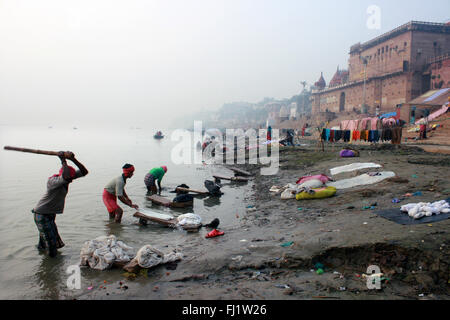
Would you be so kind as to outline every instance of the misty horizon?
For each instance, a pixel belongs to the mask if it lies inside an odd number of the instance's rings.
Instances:
[[[299,94],[302,89],[301,80],[311,85],[317,81],[322,71],[327,84],[338,67],[347,69],[349,48],[356,43],[365,42],[412,20],[436,22],[448,22],[449,1],[435,1],[433,7],[421,1],[324,1],[317,3],[298,1],[98,1],[94,3],[86,1],[68,2],[49,0],[36,2],[0,0],[0,103],[2,114],[0,124],[89,126],[101,123],[106,125],[121,124],[130,127],[154,127],[169,128],[175,119],[203,111],[216,111],[225,104],[240,101],[256,103],[268,97],[282,100]],[[367,28],[367,8],[374,4],[381,8],[381,29],[375,30]]]

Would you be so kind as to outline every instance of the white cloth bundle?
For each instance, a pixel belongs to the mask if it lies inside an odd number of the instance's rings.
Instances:
[[[352,171],[364,169],[369,168],[381,168],[381,165],[373,163],[354,163],[347,165],[330,169],[330,174],[335,175],[346,172],[352,172]]]
[[[188,214],[184,214],[177,217],[177,225],[182,226],[196,226],[201,224],[202,220],[200,216],[195,214],[189,213]]]
[[[438,215],[442,213],[450,213],[450,205],[446,200],[442,200],[432,203],[427,203],[423,202],[417,203],[412,203],[404,205],[400,208],[402,212],[407,212],[409,216],[415,219],[419,219],[425,216],[429,217],[433,215],[433,214]]]
[[[175,251],[169,252],[171,253],[166,254],[149,245],[146,245],[140,248],[134,259],[138,262],[139,266],[143,268],[150,268],[157,265],[175,261],[182,259],[182,254]]]
[[[117,241],[117,238],[113,235],[108,236],[101,236],[93,240],[87,241],[84,244],[81,250],[80,255],[81,260],[79,265],[88,266],[94,269],[103,270],[110,268],[114,262],[128,262],[134,257],[134,250],[121,241]]]

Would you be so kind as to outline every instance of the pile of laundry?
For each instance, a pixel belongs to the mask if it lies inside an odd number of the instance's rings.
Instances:
[[[317,192],[322,190],[325,186],[326,189],[326,183],[333,180],[329,177],[325,175],[321,174],[322,175],[306,176],[299,178],[296,184],[289,184],[283,187],[273,186],[270,190],[270,192],[279,193],[281,192],[281,199],[283,200],[296,199],[299,194],[307,194],[309,198],[322,197],[317,194]]]
[[[135,261],[140,267],[145,268],[150,268],[160,264],[163,264],[176,261],[182,259],[182,254],[174,250],[166,254],[158,250],[150,245],[146,245],[140,248],[132,262]]]
[[[82,266],[88,266],[93,269],[100,270],[105,270],[111,268],[113,264],[118,262],[122,264],[135,264],[142,268],[150,268],[157,265],[176,261],[182,259],[182,254],[174,250],[167,253],[163,253],[150,245],[146,245],[139,249],[136,255],[132,247],[127,246],[124,242],[118,240],[113,234],[109,236],[100,236],[93,240],[86,241],[82,247],[80,255],[81,259],[80,264]]]
[[[112,267],[115,262],[125,263],[130,261],[134,256],[134,252],[133,248],[118,240],[113,234],[109,236],[100,236],[93,240],[87,241],[84,244],[81,250],[80,255],[81,260],[80,263],[81,266],[88,266],[93,269],[104,270]]]
[[[442,213],[450,213],[450,204],[446,200],[443,200],[432,203],[427,203],[423,202],[417,203],[412,203],[401,206],[401,211],[407,213],[411,217],[415,219],[419,219],[425,216],[428,217],[432,216],[433,214],[438,215]]]
[[[191,227],[194,228],[199,226],[202,224],[202,220],[200,216],[195,214],[189,213],[185,214],[183,214],[177,217],[177,226],[191,228]]]

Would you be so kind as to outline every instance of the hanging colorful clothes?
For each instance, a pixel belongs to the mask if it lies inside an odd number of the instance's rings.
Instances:
[[[351,131],[349,130],[345,130],[344,133],[344,142],[349,142],[351,137]]]
[[[326,139],[324,140],[329,141],[330,135],[330,129],[325,129],[326,135]]]

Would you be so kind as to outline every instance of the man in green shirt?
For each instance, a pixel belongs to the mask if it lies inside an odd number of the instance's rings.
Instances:
[[[167,167],[165,166],[160,166],[162,167],[157,167],[150,170],[149,172],[145,177],[144,182],[149,192],[153,194],[157,194],[155,193],[161,194],[161,181],[163,177],[167,171]],[[158,182],[159,192],[157,191],[156,182],[157,181]]]

